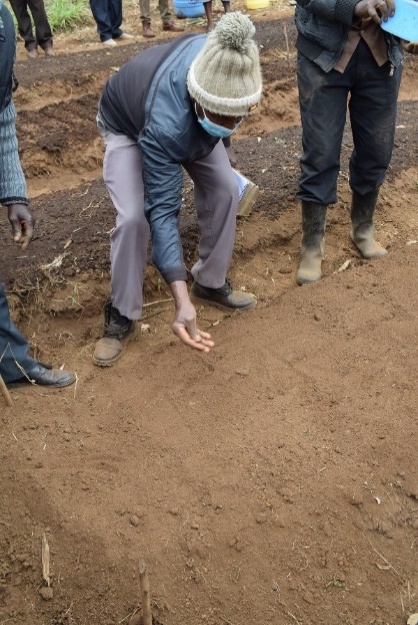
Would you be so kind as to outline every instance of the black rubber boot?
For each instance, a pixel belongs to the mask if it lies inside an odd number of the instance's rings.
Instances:
[[[376,189],[364,195],[361,195],[354,191],[352,195],[351,216],[352,226],[351,239],[364,258],[369,259],[378,258],[386,255],[387,251],[374,239],[374,227],[373,218],[380,189]]]
[[[300,262],[296,277],[296,281],[300,285],[317,281],[322,277],[321,265],[324,254],[324,243],[326,219],[327,206],[312,202],[308,202],[302,201],[302,237],[300,253]]]

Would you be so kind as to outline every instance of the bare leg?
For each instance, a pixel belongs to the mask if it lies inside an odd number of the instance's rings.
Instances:
[[[214,24],[213,20],[212,11],[213,0],[208,0],[208,1],[204,3],[204,7],[207,20],[207,32],[209,32],[214,29]]]

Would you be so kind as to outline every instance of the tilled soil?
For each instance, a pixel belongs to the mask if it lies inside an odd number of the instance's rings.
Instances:
[[[292,8],[275,4],[271,12],[254,12],[266,86],[261,107],[233,140],[241,171],[261,187],[261,195],[250,217],[239,219],[231,275],[234,284],[257,294],[257,310],[237,318],[207,307],[198,309],[200,327],[210,330],[217,346],[207,356],[180,346],[170,329],[174,311],[166,288],[151,263],[147,271],[144,317],[123,359],[112,370],[95,369],[90,359],[102,325],[101,308],[109,293],[109,234],[114,225],[114,212],[101,177],[103,148],[94,123],[97,101],[105,78],[148,43],[140,38],[109,52],[100,48],[91,30],[88,41],[57,36],[57,57],[27,61],[20,49],[16,70],[21,85],[15,96],[20,152],[37,221],[36,238],[24,254],[11,243],[5,213],[1,218],[1,279],[7,286],[14,315],[38,357],[77,371],[77,386],[55,392],[35,387],[12,389],[13,408],[6,408],[0,395],[1,452],[0,509],[0,625],[114,625],[127,622],[139,604],[138,563],[143,557],[148,565],[154,617],[163,625],[244,625],[260,623],[318,625],[402,625],[418,608],[418,466],[416,449],[418,170],[417,57],[406,56],[393,161],[379,200],[376,223],[379,240],[390,252],[382,261],[364,262],[350,244],[347,166],[352,144],[348,126],[343,143],[338,205],[329,208],[323,281],[300,289],[295,284],[301,216],[295,196],[301,151]],[[188,266],[195,260],[198,235],[189,180],[185,177],[181,229]],[[44,534],[50,547],[53,599],[42,599],[41,541]],[[125,23],[138,35],[139,24],[132,17]],[[187,21],[187,29],[202,29],[201,22]]]

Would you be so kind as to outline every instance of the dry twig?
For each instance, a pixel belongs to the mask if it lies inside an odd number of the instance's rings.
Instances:
[[[13,404],[11,396],[1,375],[0,376],[0,388],[6,402],[7,406],[11,407]]]
[[[149,582],[145,561],[141,560],[139,564],[139,573],[140,583],[141,601],[142,609],[143,625],[152,625],[152,615],[150,603]]]
[[[50,555],[49,546],[45,534],[43,534],[42,541],[42,559],[43,577],[49,588],[50,584]]]
[[[290,53],[288,37],[287,28],[287,23],[285,19],[283,22],[284,37],[285,37],[286,50],[287,62],[289,65],[290,57]]]

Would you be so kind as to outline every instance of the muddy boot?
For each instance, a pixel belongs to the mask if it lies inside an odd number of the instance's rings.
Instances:
[[[151,28],[151,24],[150,21],[146,20],[144,20],[142,21],[143,31],[143,36],[147,38],[152,38],[156,36],[154,32]]]
[[[109,367],[113,365],[122,355],[124,349],[131,338],[133,337],[136,323],[120,314],[118,310],[112,306],[111,302],[107,302],[104,307],[104,336],[97,342],[93,357],[93,363],[98,366]]]
[[[165,31],[178,32],[182,32],[185,30],[183,26],[178,25],[174,22],[170,20],[168,21],[163,21],[162,26],[162,30]]]
[[[194,303],[208,304],[227,311],[247,311],[253,309],[257,303],[255,296],[251,293],[234,290],[227,278],[223,287],[217,288],[211,288],[203,286],[196,282],[193,282],[190,293],[191,299]]]
[[[364,195],[361,195],[354,191],[352,196],[351,215],[352,226],[351,239],[364,258],[369,259],[377,258],[385,256],[388,252],[374,239],[374,228],[373,217],[379,192],[378,188]]]
[[[308,202],[302,201],[302,237],[300,253],[300,262],[296,277],[296,281],[300,285],[317,281],[322,277],[321,265],[324,254],[324,242],[327,206],[312,202]]]

